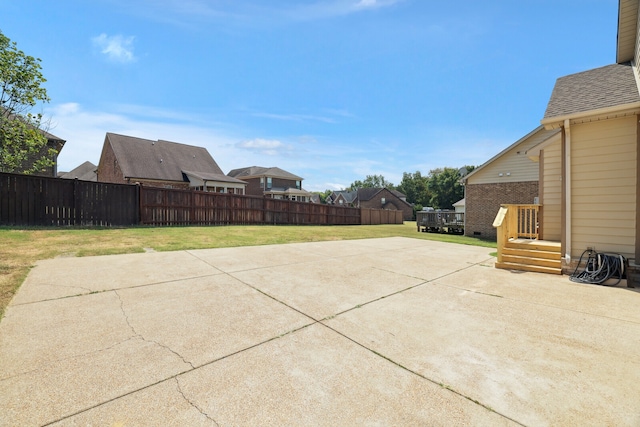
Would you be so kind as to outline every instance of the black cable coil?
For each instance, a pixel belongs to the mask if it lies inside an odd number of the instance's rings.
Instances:
[[[581,283],[605,285],[606,286],[615,286],[620,283],[624,275],[625,258],[619,254],[614,254],[598,253],[594,250],[588,249],[583,252],[573,273],[570,277],[570,281]],[[584,256],[588,252],[588,256],[584,270],[578,272]],[[617,279],[616,283],[605,283],[612,279]]]

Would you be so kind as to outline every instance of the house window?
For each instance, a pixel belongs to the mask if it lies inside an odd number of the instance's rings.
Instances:
[[[264,188],[264,177],[260,177],[260,184],[261,188],[265,189]]]
[[[301,181],[297,180],[296,183],[296,187],[297,189],[301,189]]]
[[[272,185],[272,179],[271,177],[267,177],[267,189],[271,189]]]

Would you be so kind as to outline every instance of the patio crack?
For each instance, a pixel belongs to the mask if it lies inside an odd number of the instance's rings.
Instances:
[[[217,426],[219,426],[219,423],[203,410],[199,407],[192,401],[186,396],[181,388],[180,383],[178,377],[174,377],[177,385],[177,389],[180,394],[186,402],[213,423]]]
[[[127,324],[133,333],[135,338],[138,338],[145,342],[151,343],[155,345],[165,349],[173,354],[183,361],[184,363],[189,365],[192,369],[196,369],[193,363],[188,360],[180,354],[168,346],[151,339],[146,338],[140,333],[139,333],[131,323],[128,315],[125,310],[124,306],[124,302],[117,290],[113,291],[120,301],[120,305],[121,311]]]
[[[514,423],[522,427],[526,427],[526,425],[507,415],[498,411],[476,399],[446,384],[442,383],[407,366],[405,366],[392,358],[383,354],[334,328],[322,322],[319,323],[324,326],[324,327],[354,343],[367,351],[409,373],[440,387],[473,403]]]

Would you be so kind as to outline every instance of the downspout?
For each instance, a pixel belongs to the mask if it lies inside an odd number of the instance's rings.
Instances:
[[[571,254],[572,244],[571,235],[572,224],[571,220],[572,216],[571,189],[571,144],[570,121],[569,119],[565,119],[564,123],[565,143],[565,207],[565,261],[570,267],[571,261]]]

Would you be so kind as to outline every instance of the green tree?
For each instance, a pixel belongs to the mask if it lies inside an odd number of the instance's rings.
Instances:
[[[453,209],[453,204],[464,197],[464,188],[460,181],[461,176],[460,169],[445,167],[433,169],[429,173],[428,184],[428,188],[431,193],[430,204],[433,208],[446,209]],[[473,167],[465,166],[468,171],[473,170]]]
[[[367,175],[364,181],[357,180],[350,185],[347,190],[353,191],[359,188],[384,188],[395,189],[394,185],[386,180],[383,175]]]
[[[313,193],[318,194],[320,198],[320,202],[323,204],[327,203],[326,202],[327,197],[331,195],[333,191],[328,189],[323,192],[315,192]]]
[[[50,101],[42,84],[46,81],[41,72],[40,59],[27,55],[17,48],[17,44],[0,32],[0,172],[14,172],[31,173],[40,171],[53,164],[54,155],[58,152],[54,149],[47,147],[47,139],[42,131],[42,114],[32,114],[31,110],[40,102],[45,103]]]
[[[407,196],[407,201],[416,205],[425,206],[430,203],[431,193],[428,187],[428,177],[422,176],[420,171],[416,171],[415,173],[410,173],[404,172],[401,183],[398,185],[397,190],[401,192]]]

